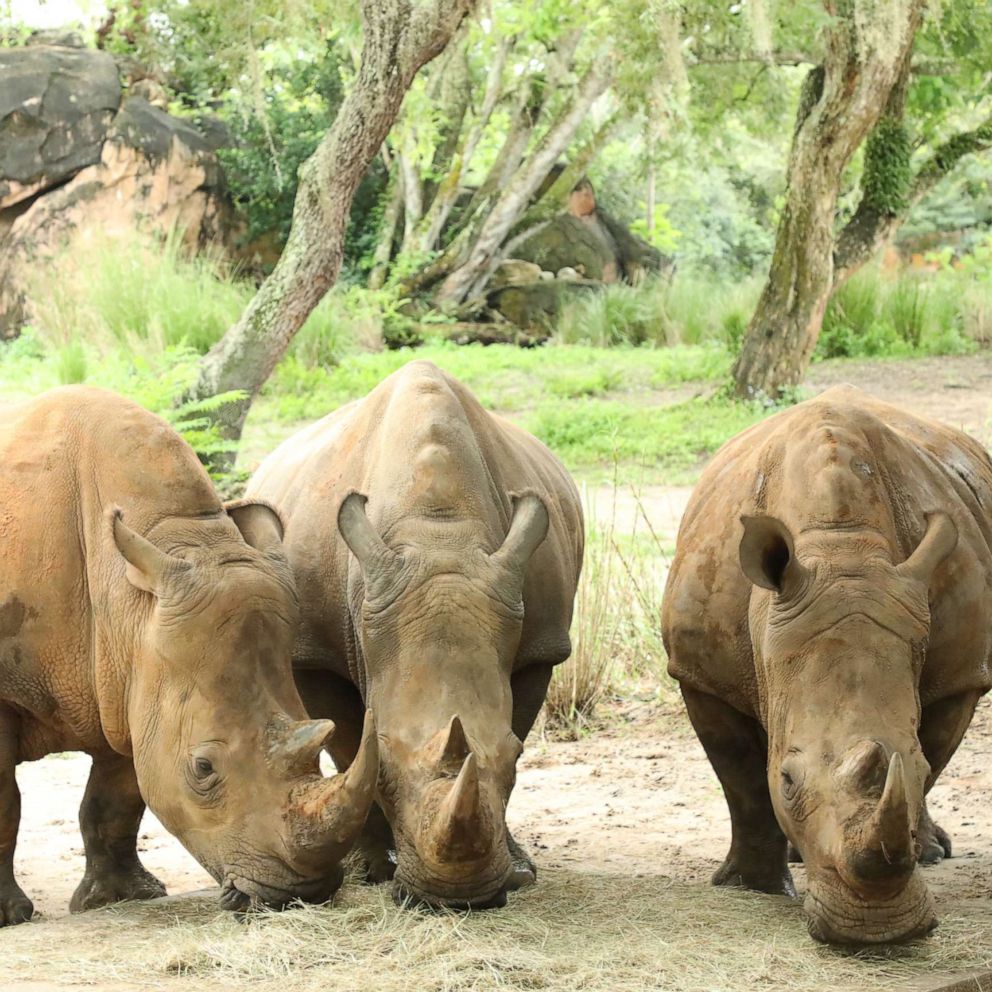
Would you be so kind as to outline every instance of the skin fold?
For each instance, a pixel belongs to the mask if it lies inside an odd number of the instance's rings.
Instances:
[[[13,772],[17,763],[60,751],[81,749],[92,756],[93,766],[80,811],[87,870],[70,904],[73,910],[165,894],[162,885],[141,866],[135,840],[146,803],[222,886],[222,905],[239,910],[254,902],[280,906],[296,898],[323,902],[343,877],[338,863],[358,834],[371,803],[377,769],[377,740],[370,720],[352,773],[329,781],[319,775],[318,754],[334,725],[308,719],[292,678],[289,656],[299,620],[298,596],[281,544],[282,524],[272,507],[247,499],[223,506],[193,451],[167,424],[131,402],[101,390],[69,387],[4,410],[0,443],[0,926],[31,917],[31,902],[14,880],[13,859],[21,804]]]
[[[571,649],[568,632],[583,553],[583,521],[577,490],[564,468],[538,440],[483,409],[466,388],[428,362],[416,361],[388,378],[363,400],[346,406],[289,439],[262,463],[247,491],[277,506],[286,523],[286,549],[300,588],[302,624],[293,661],[300,690],[311,716],[331,717],[343,731],[330,747],[339,769],[350,767],[361,714],[367,704],[376,715],[382,762],[376,803],[360,843],[370,881],[395,878],[396,897],[430,905],[486,907],[505,903],[505,891],[535,878],[534,864],[507,833],[504,812],[514,784],[516,761],[544,699],[553,666],[567,659]]]
[[[679,680],[694,727],[724,788],[734,829],[731,849],[713,882],[794,895],[786,859],[789,841],[806,863],[808,884],[805,906],[812,936],[837,943],[882,943],[911,939],[936,926],[935,907],[917,865],[950,854],[950,841],[927,815],[925,797],[961,741],[979,698],[992,685],[992,463],[980,444],[957,430],[916,417],[848,387],[837,387],[749,429],[723,447],[702,475],[683,519],[663,605],[663,631],[671,674]]]

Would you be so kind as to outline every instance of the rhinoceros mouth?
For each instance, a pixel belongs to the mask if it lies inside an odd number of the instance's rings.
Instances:
[[[915,872],[906,887],[890,899],[866,900],[837,880],[837,884],[811,878],[804,904],[809,932],[814,939],[827,943],[843,945],[873,945],[905,942],[925,936],[935,928],[938,922],[932,897],[923,881]]]
[[[400,881],[395,881],[392,894],[394,902],[402,908],[418,909],[433,912],[453,911],[457,912],[478,911],[505,907],[507,900],[507,890],[503,887],[488,895],[465,897],[444,897],[431,893],[423,892]]]
[[[341,879],[333,876],[295,882],[289,887],[283,887],[239,875],[229,874],[223,884],[220,897],[221,908],[239,913],[258,906],[273,909],[283,909],[295,902],[318,904],[328,902],[339,887]]]
[[[416,879],[403,872],[401,864],[394,879],[393,898],[397,905],[412,908],[462,911],[501,908],[507,904],[507,885],[511,875],[511,871],[500,871],[460,882],[451,879],[425,878]]]

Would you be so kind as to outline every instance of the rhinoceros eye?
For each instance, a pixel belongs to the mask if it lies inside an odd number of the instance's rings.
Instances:
[[[214,760],[201,751],[190,755],[186,768],[185,777],[190,788],[201,797],[211,795],[215,792],[220,780]]]
[[[787,765],[782,767],[780,771],[781,789],[782,797],[786,802],[791,803],[795,798],[801,785],[801,775],[797,769]]]

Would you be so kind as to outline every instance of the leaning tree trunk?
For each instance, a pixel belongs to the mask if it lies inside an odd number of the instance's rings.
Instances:
[[[833,285],[834,228],[837,198],[844,168],[883,112],[894,84],[899,79],[921,18],[925,0],[905,0],[889,4],[884,17],[864,0],[839,0],[824,3],[833,19],[827,30],[825,63],[809,74],[802,93],[788,169],[786,197],[769,274],[734,369],[737,392],[741,397],[778,396],[784,388],[798,384],[808,367]]]
[[[462,302],[487,279],[498,262],[501,245],[558,158],[571,141],[595,101],[605,92],[611,81],[613,62],[604,57],[589,69],[579,84],[574,101],[545,136],[497,200],[481,227],[466,261],[446,277],[437,295],[440,300],[456,303]]]
[[[251,403],[287,349],[294,335],[336,280],[342,263],[344,238],[354,193],[397,117],[406,92],[420,68],[441,52],[477,0],[362,0],[363,43],[359,73],[329,132],[301,169],[290,236],[277,265],[236,323],[203,359],[191,398],[204,398],[235,390],[244,390],[244,399],[227,404],[213,414],[226,438],[239,439]]]

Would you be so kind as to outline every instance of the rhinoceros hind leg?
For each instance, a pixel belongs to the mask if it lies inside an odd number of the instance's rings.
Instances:
[[[14,876],[13,861],[20,818],[20,795],[15,776],[15,769],[17,760],[19,719],[12,711],[0,704],[0,927],[21,923],[30,919],[33,913],[33,904],[17,884]]]
[[[93,764],[80,810],[80,824],[86,856],[85,873],[70,902],[70,912],[78,912],[126,900],[157,898],[166,894],[164,885],[145,869],[138,858],[136,840],[145,805],[140,795],[132,762],[121,755],[100,755],[93,757]]]
[[[511,858],[512,870],[506,885],[507,889],[513,891],[536,883],[537,875],[537,866],[527,851],[516,840],[508,831],[507,838]]]
[[[763,730],[758,723],[713,696],[683,687],[682,691],[693,726],[722,785],[731,815],[732,839],[730,851],[712,879],[714,885],[743,887],[768,893],[795,896],[795,890],[787,862],[787,841],[775,817],[766,782],[767,745]]]

